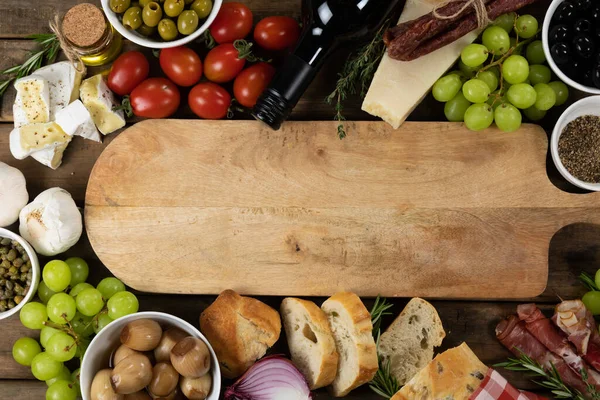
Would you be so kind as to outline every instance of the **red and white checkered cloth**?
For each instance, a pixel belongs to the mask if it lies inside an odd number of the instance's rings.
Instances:
[[[482,383],[476,391],[470,396],[469,400],[547,400],[546,398],[529,392],[520,391],[514,387],[501,375],[496,371],[490,368],[487,373]]]

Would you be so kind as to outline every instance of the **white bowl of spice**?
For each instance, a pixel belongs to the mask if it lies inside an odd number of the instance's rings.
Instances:
[[[555,125],[551,139],[551,153],[554,163],[561,174],[565,179],[577,187],[591,191],[600,191],[600,96],[591,96],[578,101],[565,110]]]

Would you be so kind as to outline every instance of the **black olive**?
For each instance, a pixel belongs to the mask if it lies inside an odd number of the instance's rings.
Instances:
[[[595,5],[592,10],[590,15],[590,19],[596,23],[596,24],[600,23],[600,5]]]
[[[592,80],[595,87],[600,88],[600,64],[596,64],[594,68],[592,70]]]
[[[571,2],[565,1],[558,6],[555,12],[554,17],[555,20],[562,23],[571,21],[575,14],[575,7]]]
[[[597,55],[596,53],[595,59],[595,63],[597,64],[600,64],[600,51]]]
[[[561,65],[566,64],[570,60],[571,56],[571,50],[567,44],[563,42],[560,42],[553,45],[550,50],[552,58],[557,65]]]
[[[550,31],[549,35],[549,39],[550,43],[565,42],[570,40],[571,36],[571,31],[569,27],[564,24],[560,24],[562,25],[557,25],[553,27]]]
[[[578,12],[584,12],[590,9],[592,5],[592,1],[590,0],[574,0],[573,3]]]
[[[593,73],[591,68],[589,68],[584,71],[583,75],[583,79],[579,78],[578,78],[573,79],[582,83],[587,86],[594,86],[593,77]]]
[[[573,41],[573,48],[575,55],[584,59],[589,59],[593,56],[595,48],[594,42],[590,36],[584,35],[577,35]]]
[[[591,32],[593,27],[592,23],[589,19],[583,18],[578,20],[577,20],[574,25],[574,30],[575,34],[587,34]]]

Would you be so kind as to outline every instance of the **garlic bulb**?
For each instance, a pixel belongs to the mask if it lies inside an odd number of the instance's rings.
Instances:
[[[24,207],[19,214],[20,224],[20,233],[35,249],[37,253],[47,256],[52,256],[66,251],[78,241],[82,233],[82,216],[70,194],[59,187],[46,190],[36,197],[33,202]]]
[[[0,227],[4,227],[12,224],[18,220],[21,209],[26,205],[29,198],[26,186],[25,176],[19,170],[0,161]]]

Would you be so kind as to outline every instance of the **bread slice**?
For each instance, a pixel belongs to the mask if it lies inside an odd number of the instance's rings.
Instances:
[[[356,294],[347,292],[343,292],[334,295],[324,302],[321,308],[327,316],[332,331],[339,357],[337,375],[329,388],[333,396],[342,397],[346,395],[352,390],[372,380],[378,369],[378,359],[376,345],[372,333],[372,325],[370,313]]]
[[[384,363],[389,362],[392,375],[396,377],[399,383],[403,385],[432,360],[434,352],[434,347],[439,347],[446,335],[437,312],[431,304],[421,298],[413,298],[390,326],[381,336],[379,342],[379,353]]]
[[[280,312],[285,330],[292,361],[307,379],[311,391],[331,384],[337,373],[338,355],[329,323],[325,314],[316,304],[310,301],[294,298],[286,298],[282,301]]]
[[[432,400],[441,399],[468,400],[481,384],[488,371],[488,367],[482,363],[467,345],[464,343],[457,347],[450,349],[439,355],[414,377],[399,391],[389,400]]]

